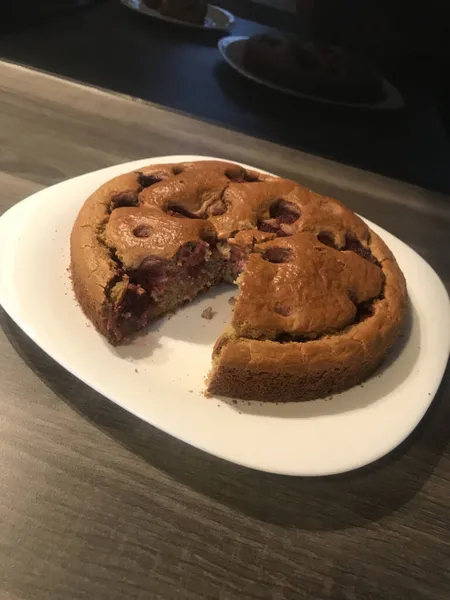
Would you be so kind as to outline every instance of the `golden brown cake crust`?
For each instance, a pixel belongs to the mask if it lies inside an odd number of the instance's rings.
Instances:
[[[180,249],[191,245],[202,249],[202,263],[211,273],[197,285],[200,290],[222,279],[230,281],[237,277],[240,289],[229,330],[220,337],[213,352],[213,369],[209,377],[208,393],[263,401],[309,400],[342,391],[362,381],[372,373],[386,355],[401,330],[406,308],[406,284],[395,259],[383,241],[357,216],[340,202],[314,193],[294,182],[246,170],[232,163],[201,161],[192,163],[155,165],[117,177],[100,187],[84,204],[74,225],[71,238],[71,270],[75,293],[82,308],[98,329],[113,343],[121,343],[127,336],[125,331],[117,332],[117,315],[133,309],[126,295],[131,290],[140,299],[143,316],[132,325],[131,334],[164,312],[152,287],[153,270],[141,287],[143,268],[149,264],[180,265]],[[183,290],[185,302],[191,292]]]
[[[345,390],[363,381],[372,374],[391,348],[402,329],[406,308],[406,286],[403,275],[390,250],[376,234],[371,231],[369,248],[380,264],[385,278],[382,293],[369,304],[367,314],[363,314],[352,324],[334,334],[325,334],[317,339],[283,342],[237,337],[234,331],[225,333],[216,343],[214,351],[214,369],[207,388],[210,394],[218,394],[245,399],[280,402],[309,400],[328,396]]]
[[[357,306],[379,296],[384,282],[382,268],[351,251],[340,251],[322,244],[313,233],[297,233],[288,237],[272,239],[256,246],[248,259],[247,266],[240,279],[240,292],[233,316],[233,326],[239,337],[275,339],[277,335],[286,334],[313,339],[326,333],[336,333],[354,322],[357,312]]]

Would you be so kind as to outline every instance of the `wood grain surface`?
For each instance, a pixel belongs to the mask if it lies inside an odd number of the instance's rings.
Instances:
[[[193,449],[134,418],[75,379],[45,355],[1,311],[0,352],[0,600],[221,599],[295,600],[306,599],[355,600],[450,599],[450,376],[448,372],[433,405],[416,431],[394,452],[370,467],[341,476],[311,479],[274,476],[235,466]],[[0,213],[37,189],[82,173],[129,160],[165,154],[198,153],[239,160],[297,179],[319,191],[333,194],[406,241],[431,263],[450,288],[450,257],[447,246],[450,227],[449,198],[213,126],[155,107],[0,62]]]

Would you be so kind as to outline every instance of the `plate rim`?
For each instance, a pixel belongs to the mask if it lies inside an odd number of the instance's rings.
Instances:
[[[220,52],[227,64],[242,76],[258,84],[291,96],[316,102],[325,105],[334,106],[338,106],[363,110],[382,111],[395,111],[405,108],[405,102],[403,97],[399,90],[387,79],[383,77],[383,86],[388,94],[387,98],[374,103],[363,102],[363,103],[350,102],[335,100],[312,94],[305,93],[273,83],[254,74],[247,70],[242,64],[238,64],[229,56],[228,49],[231,45],[244,42],[251,38],[248,36],[235,36],[231,35],[219,40],[217,45]]]
[[[154,423],[138,411],[130,409],[123,400],[113,394],[106,394],[101,385],[88,381],[77,373],[77,368],[71,368],[63,359],[59,358],[47,344],[42,344],[34,334],[32,325],[22,319],[8,301],[4,286],[0,286],[0,303],[5,311],[14,321],[21,330],[43,351],[65,369],[100,394],[145,422],[186,443],[210,454],[239,465],[256,470],[273,473],[292,476],[324,476],[351,471],[369,464],[388,454],[405,440],[414,430],[420,422],[430,406],[442,381],[448,359],[448,354],[450,350],[450,328],[447,336],[446,353],[442,351],[439,371],[440,375],[434,379],[428,389],[434,388],[421,406],[421,413],[416,415],[416,420],[408,426],[408,431],[401,434],[390,447],[379,446],[374,454],[369,458],[365,458],[361,461],[356,460],[344,469],[340,468],[334,469],[327,468],[320,471],[307,472],[303,469],[299,470],[294,468],[286,469],[283,465],[279,468],[266,468],[253,462],[230,457],[206,447],[200,442],[194,441],[185,436],[173,432],[164,427]],[[13,218],[15,214],[28,209],[26,208],[41,195],[45,198],[44,193],[80,179],[93,179],[93,190],[102,184],[98,180],[100,175],[103,182],[111,178],[110,174],[119,170],[123,173],[150,164],[199,160],[225,160],[216,157],[196,155],[170,155],[132,161],[90,172],[61,182],[38,191],[12,206],[0,218],[0,236],[3,228],[7,230],[7,223],[10,221],[24,225],[25,220],[21,221]],[[373,225],[382,231],[387,233],[413,253],[415,260],[419,260],[422,264],[431,274],[440,290],[439,295],[444,294],[448,304],[449,300],[447,291],[443,283],[433,268],[417,253],[398,238],[370,221],[366,220],[369,226]],[[7,252],[4,249],[0,254],[0,268]],[[246,167],[265,172],[261,169],[235,161],[233,161]],[[450,304],[446,320],[450,322]],[[20,229],[13,232],[20,235]],[[2,281],[2,274],[0,269],[0,281]]]
[[[210,18],[214,25],[208,27],[208,26],[192,23],[178,19],[163,15],[154,9],[147,7],[145,12],[132,5],[132,0],[120,0],[123,6],[145,16],[159,20],[179,26],[183,26],[192,29],[204,30],[205,31],[228,32],[231,27],[235,24],[235,16],[228,10],[213,4],[207,3],[207,10],[213,9],[223,14],[228,20],[228,24],[221,26],[217,26],[212,17],[208,17],[208,12],[205,18]]]

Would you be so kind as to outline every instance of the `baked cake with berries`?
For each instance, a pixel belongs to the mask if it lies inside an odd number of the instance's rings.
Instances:
[[[71,237],[71,271],[75,294],[86,315],[113,345],[124,343],[156,319],[198,296],[201,292],[222,281],[239,285],[231,323],[214,346],[212,370],[208,378],[208,393],[261,401],[298,401],[324,397],[360,383],[372,373],[387,354],[401,330],[406,308],[406,282],[389,248],[358,216],[336,199],[320,196],[295,182],[243,168],[235,164],[216,161],[202,161],[177,164],[154,165],[116,177],[99,188],[84,204],[74,225]]]

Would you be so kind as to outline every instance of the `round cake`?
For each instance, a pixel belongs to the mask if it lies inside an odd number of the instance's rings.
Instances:
[[[406,309],[406,285],[402,274],[388,246],[355,214],[337,200],[319,195],[295,182],[248,170],[232,163],[212,161],[154,165],[111,179],[86,200],[75,222],[71,237],[71,272],[75,294],[85,314],[113,345],[125,343],[150,323],[196,297],[199,293],[222,281],[239,285],[231,323],[214,345],[212,369],[207,382],[207,393],[260,401],[300,401],[329,396],[364,381],[375,370],[391,348],[401,330]]]
[[[270,34],[258,34],[248,39],[244,47],[243,64],[249,72],[278,85],[303,93],[320,96],[331,100],[361,103],[381,101],[384,96],[383,80],[375,67],[364,60],[354,56],[342,48],[332,45],[303,41],[292,35],[277,36]]]

